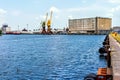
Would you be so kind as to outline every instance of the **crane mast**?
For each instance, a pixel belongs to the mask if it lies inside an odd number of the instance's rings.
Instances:
[[[46,34],[46,29],[45,28],[47,23],[48,13],[46,13],[46,17],[44,21],[42,23],[42,34]]]
[[[48,34],[52,34],[54,32],[51,31],[51,27],[52,17],[53,11],[51,11],[50,18],[47,23],[47,28],[48,26],[47,32]]]

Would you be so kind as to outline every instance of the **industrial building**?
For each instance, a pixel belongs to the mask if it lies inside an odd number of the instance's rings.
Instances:
[[[112,23],[112,19],[110,18],[96,17],[92,18],[88,18],[76,19],[69,19],[69,32],[72,33],[87,34],[108,34],[110,32]]]
[[[3,34],[7,34],[6,33],[11,31],[11,26],[10,28],[7,24],[3,24],[1,29]]]
[[[120,26],[114,26],[112,29],[112,31],[120,33]]]

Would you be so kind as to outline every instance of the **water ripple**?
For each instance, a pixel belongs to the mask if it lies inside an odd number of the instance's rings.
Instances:
[[[82,80],[85,75],[92,72],[96,73],[98,68],[98,67],[102,67],[106,66],[106,63],[104,59],[99,59],[99,55],[98,50],[102,45],[102,41],[103,41],[105,36],[103,35],[43,35],[2,35],[4,36],[0,37],[0,80]]]

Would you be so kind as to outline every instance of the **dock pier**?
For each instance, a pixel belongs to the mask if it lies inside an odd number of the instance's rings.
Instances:
[[[114,32],[106,36],[103,43],[103,48],[102,46],[99,50],[100,56],[100,58],[103,57],[105,58],[107,62],[107,66],[103,68],[98,68],[98,70],[97,74],[92,73],[88,74],[85,78],[84,76],[84,80],[120,80],[120,34],[114,33]]]
[[[120,43],[113,37],[115,36],[109,35],[109,39],[110,49],[111,53],[110,51],[111,61],[111,66],[112,70],[113,80],[120,80]]]

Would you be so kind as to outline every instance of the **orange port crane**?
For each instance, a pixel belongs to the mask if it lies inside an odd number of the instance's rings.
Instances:
[[[46,13],[46,17],[44,21],[42,23],[42,34],[46,34],[46,29],[45,28],[47,23],[48,13]]]
[[[48,34],[52,34],[51,28],[52,18],[53,11],[51,11],[50,18],[47,23],[47,28],[48,26],[47,33]]]

